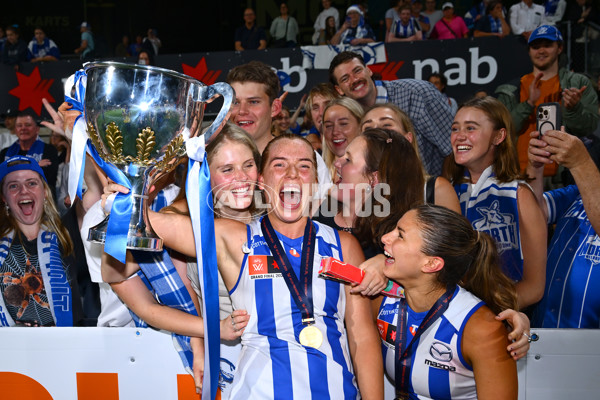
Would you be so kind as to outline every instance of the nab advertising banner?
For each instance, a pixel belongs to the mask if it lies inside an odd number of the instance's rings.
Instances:
[[[461,103],[482,89],[491,95],[498,85],[518,78],[532,70],[527,51],[527,47],[520,37],[493,38],[434,40],[406,43],[385,44],[386,61],[368,65],[382,80],[392,80],[404,78],[426,79],[432,72],[443,72],[448,78],[447,94]],[[302,96],[318,83],[328,81],[328,69],[306,69],[302,66],[306,64],[301,48],[288,49],[270,49],[259,51],[196,53],[173,55],[158,55],[156,62],[157,66],[184,73],[208,85],[225,80],[228,72],[233,67],[254,60],[262,61],[272,66],[279,76],[283,89],[289,93],[284,103],[291,109],[296,109]],[[63,84],[66,78],[82,67],[81,62],[75,60],[41,63],[23,63],[19,72],[6,65],[0,65],[0,115],[10,110],[24,110],[29,108],[42,118],[49,118],[42,106],[42,98],[46,98],[57,107],[63,100]],[[110,60],[131,63],[136,61],[132,58],[114,58]],[[209,105],[207,113],[212,113],[211,107],[217,110],[220,105]]]

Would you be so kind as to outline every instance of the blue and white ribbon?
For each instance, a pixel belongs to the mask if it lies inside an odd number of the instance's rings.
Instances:
[[[107,175],[107,177],[116,183],[129,189],[128,194],[117,193],[112,206],[110,217],[108,221],[104,251],[122,263],[125,263],[128,231],[133,208],[131,184],[123,172],[101,158],[96,150],[90,143],[87,146],[88,152],[97,164]]]
[[[74,205],[76,197],[82,198],[82,187],[85,164],[86,145],[88,138],[84,113],[84,105],[87,77],[85,70],[80,70],[70,77],[69,77],[65,85],[65,101],[71,104],[73,109],[81,112],[74,123],[69,166],[69,176],[68,193]],[[71,89],[74,85],[75,91],[71,97]]]
[[[206,157],[204,136],[186,139],[186,148],[189,159],[186,192],[189,210],[193,228],[196,247],[200,286],[203,295],[202,314],[204,322],[205,367],[202,396],[203,400],[213,400],[217,393],[220,368],[220,337],[218,283],[218,277],[214,223],[214,214],[212,210],[212,196],[210,182],[210,173]]]

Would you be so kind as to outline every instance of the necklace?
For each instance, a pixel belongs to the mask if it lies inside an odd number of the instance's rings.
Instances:
[[[19,233],[19,241],[24,252],[26,256],[26,271],[28,271],[31,267],[31,262],[30,260],[31,256],[29,252],[27,250],[28,241],[25,239],[24,241],[22,234]]]

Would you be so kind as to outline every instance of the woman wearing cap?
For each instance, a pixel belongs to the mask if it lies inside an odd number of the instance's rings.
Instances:
[[[447,2],[442,5],[442,11],[443,15],[442,19],[437,22],[430,36],[431,39],[449,39],[466,38],[468,34],[468,29],[462,17],[455,15],[453,3]]]
[[[4,161],[0,166],[1,200],[3,214],[0,223],[0,326],[72,326],[81,320],[82,316],[78,287],[72,285],[71,273],[62,258],[73,251],[73,245],[67,231],[62,225],[52,197],[52,192],[46,181],[43,171],[34,159],[23,156],[15,156]]]
[[[375,42],[375,36],[371,27],[364,21],[364,14],[358,5],[352,5],[347,9],[345,22],[331,39],[331,44],[335,45],[340,44],[350,44],[354,46],[364,44]]]

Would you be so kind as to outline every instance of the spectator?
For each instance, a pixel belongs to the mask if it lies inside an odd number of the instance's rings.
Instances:
[[[543,4],[545,11],[544,17],[541,25],[555,25],[561,21],[565,13],[566,7],[567,9],[567,4],[565,0],[546,0]]]
[[[76,272],[65,262],[65,258],[73,251],[73,244],[68,233],[61,223],[53,199],[52,191],[41,168],[33,158],[21,156],[14,156],[0,164],[0,175],[2,207],[3,216],[0,220],[0,236],[4,245],[0,248],[0,272],[3,278],[0,284],[1,292],[0,301],[3,326],[72,326],[80,324],[83,317],[79,292],[75,276]]]
[[[499,86],[495,92],[498,98],[510,111],[515,127],[515,132],[519,137],[517,145],[521,170],[525,170],[528,160],[527,153],[529,138],[529,133],[536,130],[536,122],[535,109],[540,103],[561,101],[562,121],[568,131],[576,136],[583,137],[594,131],[600,118],[598,114],[598,99],[590,81],[587,77],[559,67],[558,59],[563,49],[563,37],[556,27],[544,25],[534,30],[529,39],[528,51],[533,67],[533,71],[521,77],[519,83],[509,83]],[[556,165],[550,165],[545,171],[546,176],[553,176],[556,172]]]
[[[162,41],[158,38],[157,34],[157,30],[154,28],[149,28],[147,32],[147,37],[144,38],[143,43],[147,44],[151,44],[153,51],[155,57],[159,54],[159,50],[162,46]]]
[[[9,147],[5,148],[0,151],[0,162],[8,158],[18,155],[27,156],[35,159],[44,172],[45,177],[53,192],[56,185],[58,167],[60,163],[58,157],[58,153],[55,147],[45,143],[38,138],[39,128],[34,118],[34,114],[26,111],[19,113],[16,119],[15,127],[18,140]]]
[[[351,52],[341,52],[332,61],[329,68],[330,81],[339,93],[347,96],[356,100],[365,108],[369,107],[376,103],[384,103],[391,102],[408,114],[415,126],[415,132],[420,153],[427,173],[431,175],[440,175],[444,158],[452,152],[449,137],[453,116],[450,108],[444,96],[430,84],[424,81],[411,79],[401,79],[393,81],[373,81],[371,69],[367,68],[361,55]]]
[[[395,2],[395,6],[387,10],[385,14],[386,33],[391,31],[392,25],[394,22],[399,20],[400,18],[400,8],[407,2],[404,0],[399,0]]]
[[[427,80],[435,86],[437,90],[439,90],[446,98],[448,103],[451,108],[452,115],[454,115],[458,109],[457,103],[455,99],[447,96],[445,92],[447,85],[447,79],[445,75],[441,73],[432,73]]]
[[[522,35],[527,41],[534,30],[541,25],[543,16],[545,15],[545,10],[543,6],[533,3],[533,0],[522,0],[522,1],[512,6],[509,11],[510,19],[510,26],[514,35]]]
[[[281,3],[280,8],[280,16],[276,17],[273,21],[270,28],[270,33],[273,40],[273,43],[271,47],[276,47],[280,48],[285,47],[295,47],[297,44],[297,37],[299,29],[296,19],[288,14],[288,7],[286,3]]]
[[[119,44],[116,45],[115,50],[115,56],[118,57],[127,57],[133,55],[129,52],[130,44],[129,35],[123,35],[122,40]]]
[[[336,35],[337,29],[335,26],[335,18],[331,16],[326,19],[325,28],[321,33],[318,42],[319,45],[327,45],[331,44],[331,40]]]
[[[488,4],[486,10],[486,15],[479,19],[475,27],[474,33],[474,37],[494,36],[503,37],[507,36],[510,32],[510,28],[504,17],[503,8],[501,0],[491,0]]]
[[[331,0],[322,0],[323,11],[320,12],[315,21],[314,26],[315,31],[312,38],[313,45],[322,44],[320,38],[325,37],[327,32],[330,28],[328,22],[329,17],[333,17],[333,25],[334,29],[333,33],[335,34],[339,26],[339,12],[335,7],[331,7]]]
[[[235,41],[234,45],[236,51],[251,50],[262,50],[266,48],[267,44],[267,40],[265,31],[263,28],[256,25],[256,16],[254,11],[251,7],[244,10],[244,25],[238,28],[235,33]]]
[[[308,94],[305,107],[307,112],[306,113],[309,125],[312,125],[306,138],[312,143],[319,143],[312,145],[322,151],[322,142],[321,137],[323,134],[322,119],[325,108],[328,106],[329,102],[341,96],[338,93],[330,83],[320,83],[311,88]]]
[[[407,5],[404,6],[400,7],[400,19],[393,23],[391,29],[386,36],[386,42],[396,42],[420,40],[423,39],[420,23],[411,15],[411,7]]]
[[[95,44],[93,35],[91,31],[91,26],[86,22],[82,22],[80,26],[81,40],[80,47],[74,50],[75,54],[80,54],[81,60],[88,60],[94,57],[95,53]]]
[[[430,38],[435,39],[449,39],[466,38],[468,34],[468,29],[462,17],[455,15],[453,3],[449,2],[443,3],[442,9],[443,17],[435,25]]]
[[[441,10],[436,9],[436,0],[425,0],[425,10],[420,13],[426,16],[429,20],[430,25],[429,29],[426,33],[426,37],[429,37],[436,23],[441,19],[443,15]]]
[[[143,45],[143,38],[141,34],[137,34],[139,35],[136,35],[136,39],[135,43],[130,44],[129,48],[128,49],[129,54],[134,57],[137,57],[142,49]]]
[[[358,5],[351,5],[346,12],[346,20],[331,40],[331,44],[349,44],[354,46],[364,44],[375,42],[375,36],[370,26],[365,21],[363,12]]]
[[[482,99],[473,99],[463,105],[458,111],[454,119],[451,137],[453,156],[446,175],[454,186],[459,198],[462,214],[470,220],[474,229],[488,233],[495,239],[500,254],[502,270],[516,285],[519,308],[523,309],[538,302],[543,296],[545,276],[547,230],[543,222],[543,216],[532,191],[525,181],[526,177],[520,173],[512,139],[514,135],[510,113],[502,103],[492,97],[487,97]]]
[[[13,25],[6,28],[6,33],[7,39],[4,45],[2,53],[2,62],[10,66],[13,66],[15,70],[19,69],[21,63],[27,61],[27,45],[20,37],[19,29]]]
[[[486,8],[489,0],[475,0],[475,3],[467,13],[465,13],[464,18],[465,24],[471,33],[474,29],[476,24],[482,17],[486,15]]]
[[[412,0],[411,9],[411,14],[414,19],[418,21],[420,26],[422,30],[425,34],[429,31],[432,26],[430,22],[428,17],[422,13],[423,5],[421,0]]]
[[[533,326],[547,328],[577,328],[598,329],[600,325],[600,301],[596,288],[600,285],[599,276],[595,271],[597,267],[600,240],[597,233],[600,229],[600,211],[598,204],[600,185],[600,174],[585,146],[581,140],[563,131],[548,131],[540,138],[537,132],[532,132],[529,144],[529,161],[527,171],[531,178],[535,178],[530,184],[544,213],[547,224],[557,224],[548,251],[545,293],[534,314]],[[575,181],[573,185],[543,193],[543,166],[550,163],[558,163],[569,169]]]
[[[41,27],[36,27],[34,31],[34,38],[29,42],[28,49],[28,60],[32,62],[51,61],[57,61],[60,57],[60,52],[55,42],[48,38]]]
[[[154,65],[154,58],[150,51],[144,50],[142,50],[139,54],[137,64],[144,65]]]
[[[0,129],[0,149],[7,147],[13,144],[17,139],[15,126],[16,118],[17,114],[18,114],[16,110],[9,110],[4,116],[3,122],[5,128]]]

